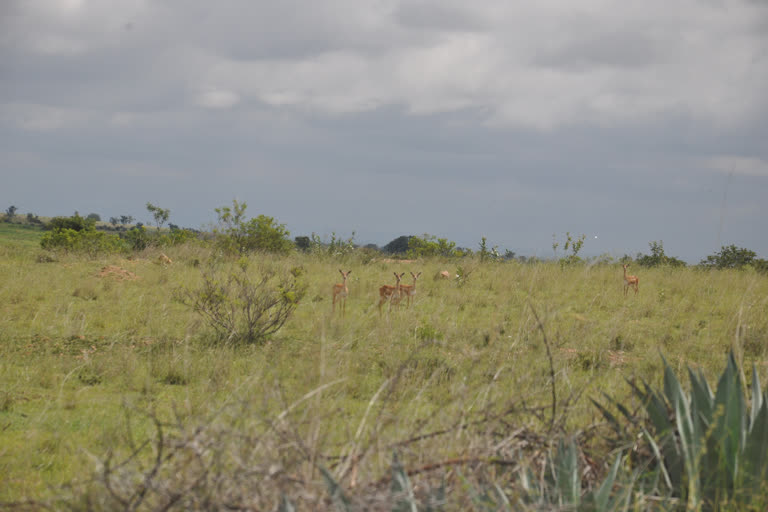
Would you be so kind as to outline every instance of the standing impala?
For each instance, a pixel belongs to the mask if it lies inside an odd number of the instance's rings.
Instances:
[[[381,313],[383,303],[389,300],[393,303],[398,303],[400,299],[400,290],[401,286],[400,283],[401,279],[404,275],[404,273],[398,274],[394,271],[394,275],[396,279],[396,286],[383,285],[379,288],[380,300],[378,306],[380,315]]]
[[[627,274],[627,270],[628,264],[623,264],[624,274],[624,295],[626,296],[628,292],[628,289],[630,286],[634,288],[635,294],[637,294],[639,290],[639,280],[637,276]]]
[[[416,274],[409,272],[413,279],[413,285],[400,285],[400,298],[402,299],[403,296],[407,297],[407,307],[410,307],[412,299],[416,294],[416,281],[423,272],[419,272]]]
[[[348,293],[348,288],[346,283],[348,275],[351,273],[351,270],[345,272],[340,269],[339,270],[343,278],[342,283],[334,284],[333,289],[333,293],[332,312],[335,312],[335,306],[338,299],[340,302],[340,308],[343,316],[345,312],[346,300]]]

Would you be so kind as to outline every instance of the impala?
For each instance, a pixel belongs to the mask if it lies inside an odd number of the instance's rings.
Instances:
[[[380,314],[381,314],[383,303],[389,300],[393,303],[397,304],[400,300],[400,281],[404,274],[405,273],[398,274],[394,271],[394,275],[396,279],[396,286],[383,285],[379,288],[380,300],[378,306]]]
[[[419,272],[416,274],[410,271],[413,281],[413,285],[400,285],[400,301],[404,295],[407,299],[407,307],[411,307],[410,306],[412,299],[416,294],[416,281],[423,272]]]
[[[348,294],[348,288],[346,283],[348,275],[351,273],[351,270],[345,272],[340,269],[339,270],[343,278],[342,283],[334,284],[333,291],[332,312],[335,312],[335,306],[338,299],[340,302],[340,308],[343,316],[345,312],[346,298]]]
[[[627,270],[628,264],[623,264],[624,274],[624,295],[626,296],[628,292],[630,286],[634,288],[635,294],[637,294],[639,290],[639,280],[637,276],[627,274]]]

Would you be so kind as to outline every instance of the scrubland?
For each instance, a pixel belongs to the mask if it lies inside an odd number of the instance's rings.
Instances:
[[[624,296],[621,265],[615,263],[559,265],[555,262],[526,263],[428,259],[407,263],[371,261],[370,256],[318,257],[295,253],[289,256],[250,255],[250,270],[303,268],[307,292],[284,328],[261,344],[231,344],[217,341],[205,319],[173,298],[178,290],[197,286],[212,249],[192,244],[165,250],[174,263],[162,265],[151,248],[128,259],[118,256],[94,258],[41,252],[33,239],[18,238],[0,243],[0,501],[10,507],[94,509],[159,509],[186,496],[188,508],[274,510],[337,508],[394,509],[391,496],[400,475],[410,479],[404,488],[423,509],[501,509],[505,498],[516,509],[516,473],[527,464],[535,470],[561,439],[576,439],[585,487],[600,479],[617,455],[617,448],[606,441],[605,422],[591,399],[605,404],[604,392],[633,411],[639,408],[628,383],[643,380],[661,388],[665,360],[681,377],[690,366],[715,383],[732,350],[749,386],[753,364],[762,382],[768,381],[768,276],[751,271],[703,271],[692,268],[629,268],[640,280],[638,294]],[[422,273],[412,305],[377,309],[379,285],[394,284],[393,272]],[[331,291],[341,269],[350,271],[346,314],[331,314]],[[455,274],[461,266],[463,281],[439,279],[440,270]]]

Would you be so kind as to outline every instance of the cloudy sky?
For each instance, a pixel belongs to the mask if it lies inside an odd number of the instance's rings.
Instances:
[[[0,0],[0,207],[49,216],[97,212],[103,217],[131,215],[147,223],[146,201],[171,210],[171,223],[200,228],[216,220],[214,208],[245,200],[250,215],[272,215],[295,235],[355,235],[356,242],[384,244],[401,235],[430,233],[476,250],[480,239],[521,254],[550,257],[553,233],[562,242],[566,232],[588,235],[583,254],[648,254],[650,241],[662,240],[667,253],[694,263],[731,243],[768,257],[768,0],[599,1],[419,0]]]

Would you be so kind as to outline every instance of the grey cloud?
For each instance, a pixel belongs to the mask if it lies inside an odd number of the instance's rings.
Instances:
[[[611,31],[597,34],[591,34],[581,38],[568,40],[555,49],[542,51],[534,57],[533,62],[539,66],[560,68],[573,71],[579,71],[602,67],[625,68],[645,67],[650,65],[659,58],[659,45],[651,38],[641,33],[633,32]]]
[[[694,6],[684,16],[658,15],[648,6],[641,21],[619,9],[577,18],[571,8],[551,4],[547,10],[505,3],[369,2],[354,0],[213,3],[166,0],[139,11],[126,1],[119,12],[84,10],[65,23],[48,14],[29,11],[20,1],[14,5],[13,35],[0,29],[0,203],[18,203],[42,215],[83,211],[141,216],[147,199],[172,209],[173,223],[196,227],[214,219],[213,209],[237,198],[249,202],[249,214],[267,213],[286,223],[294,235],[358,232],[358,241],[383,244],[402,234],[432,233],[475,249],[481,235],[503,248],[549,256],[552,233],[599,233],[584,248],[586,253],[648,251],[649,240],[664,240],[668,253],[695,261],[717,249],[720,215],[724,215],[722,243],[738,243],[768,257],[764,224],[768,183],[758,172],[734,174],[728,186],[728,209],[720,212],[728,165],[737,162],[757,168],[768,159],[768,104],[762,91],[768,79],[764,56],[767,39],[737,6],[714,17]],[[48,34],[83,45],[81,51],[44,54],[33,38]],[[668,45],[679,27],[690,31],[701,45],[682,48]],[[590,108],[597,97],[613,99],[613,111]],[[266,104],[267,94],[282,94],[302,101]]]
[[[478,15],[478,11],[463,3],[451,4],[447,0],[441,1],[418,0],[416,1],[401,1],[395,11],[395,19],[404,26],[411,29],[427,29],[447,31],[481,31],[488,28],[489,24]]]

